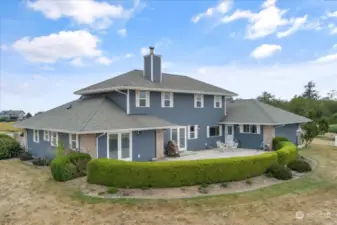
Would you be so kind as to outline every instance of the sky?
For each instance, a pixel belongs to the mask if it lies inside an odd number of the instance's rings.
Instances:
[[[149,46],[155,46],[155,52],[162,55],[164,72],[186,75],[237,93],[240,98],[255,98],[264,91],[268,91],[280,98],[287,99],[303,92],[304,86],[308,81],[314,81],[319,92],[323,96],[332,89],[337,89],[337,1],[329,0],[303,0],[289,1],[263,0],[181,1],[172,0],[152,1],[137,0],[127,1],[91,0],[12,0],[0,2],[0,110],[22,110],[33,113],[47,110],[78,98],[73,92],[84,87],[134,69],[142,69],[143,63],[142,55],[147,54]]]

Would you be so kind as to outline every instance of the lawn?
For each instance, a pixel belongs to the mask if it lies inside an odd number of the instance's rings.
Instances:
[[[316,159],[318,163],[317,170],[310,174],[297,180],[287,182],[255,191],[243,193],[185,200],[145,200],[141,201],[133,200],[103,200],[81,196],[74,186],[76,180],[65,183],[60,183],[53,181],[48,170],[43,170],[26,165],[16,160],[9,160],[1,161],[0,166],[1,175],[0,180],[1,191],[0,196],[0,224],[117,224],[163,224],[167,225],[172,224],[256,224],[260,225],[267,224],[334,224],[337,218],[337,172],[336,168],[337,162],[337,148],[326,145],[324,141],[318,142],[314,141],[308,149],[301,150],[301,154]],[[305,218],[301,220],[295,218],[296,211],[304,211]]]
[[[19,128],[17,128],[13,126],[15,122],[0,122],[0,132],[19,132],[23,130]]]

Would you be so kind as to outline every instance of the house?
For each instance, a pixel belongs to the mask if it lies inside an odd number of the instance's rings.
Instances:
[[[89,153],[93,157],[118,159],[122,160],[145,161],[164,157],[164,150],[169,140],[175,140],[181,151],[190,150],[199,150],[216,147],[216,141],[228,141],[239,140],[239,147],[250,148],[259,148],[262,141],[270,142],[272,137],[276,135],[283,135],[294,141],[299,124],[304,123],[310,120],[291,113],[251,100],[238,101],[233,103],[228,103],[226,99],[238,95],[232,92],[186,76],[169,74],[162,72],[161,56],[154,53],[154,49],[150,46],[150,53],[144,56],[144,70],[133,70],[115,77],[79,90],[74,93],[80,96],[77,100],[70,102],[18,123],[15,125],[25,129],[26,144],[27,150],[40,157],[53,157],[58,140],[62,140],[63,144],[71,149]]]
[[[7,118],[5,119],[13,121],[16,120],[22,120],[24,118],[25,114],[25,112],[21,110],[5,110],[0,112],[0,118]]]

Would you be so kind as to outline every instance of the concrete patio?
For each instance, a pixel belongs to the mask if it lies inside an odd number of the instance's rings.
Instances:
[[[196,151],[185,151],[181,152],[180,157],[167,157],[163,159],[163,161],[167,161],[188,160],[198,160],[202,159],[223,158],[238,157],[247,156],[258,155],[264,153],[265,153],[265,151],[253,149],[249,149],[237,148],[238,149],[228,150],[224,150],[222,153],[220,149],[211,149]]]

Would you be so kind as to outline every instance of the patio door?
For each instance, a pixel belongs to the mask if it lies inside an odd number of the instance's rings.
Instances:
[[[178,128],[172,128],[171,131],[171,140],[174,140],[177,144],[179,148],[180,151],[183,151],[187,149],[187,142],[186,131],[186,127],[180,127]]]
[[[226,123],[225,128],[225,142],[228,143],[233,143],[234,141],[234,125],[227,125]]]
[[[118,133],[114,134],[109,134],[108,137],[108,144],[107,142],[108,148],[108,155],[107,153],[108,158],[112,159],[127,160],[132,160],[132,144],[131,137],[132,139],[131,133]]]

